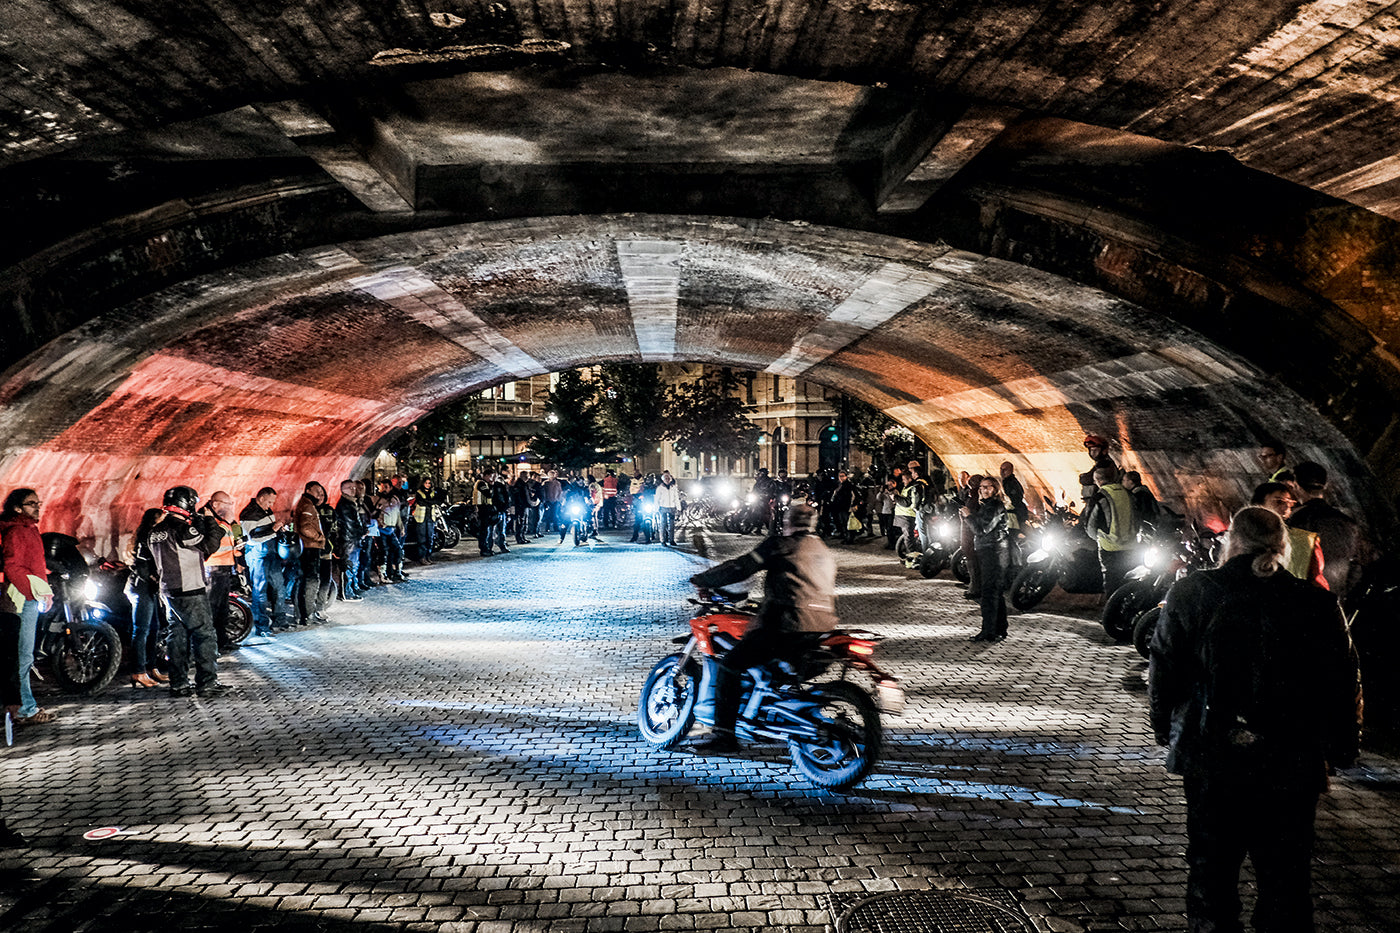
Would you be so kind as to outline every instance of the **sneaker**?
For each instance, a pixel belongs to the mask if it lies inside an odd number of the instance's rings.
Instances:
[[[186,698],[194,695],[195,691],[194,685],[186,684],[179,686],[172,686],[170,689],[170,694],[172,698]]]
[[[241,646],[246,647],[263,646],[272,642],[272,637],[269,635],[253,635],[241,642]]]
[[[342,601],[349,602],[356,602],[363,601],[363,597],[359,595],[351,595],[353,596],[344,597]]]
[[[226,685],[221,683],[216,682],[197,690],[198,695],[202,698],[216,698],[229,692],[230,688]]]

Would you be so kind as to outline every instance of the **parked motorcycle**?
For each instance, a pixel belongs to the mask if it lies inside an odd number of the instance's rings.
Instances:
[[[1218,555],[1220,535],[1203,530],[1194,524],[1176,538],[1173,544],[1149,542],[1143,547],[1141,562],[1126,575],[1125,582],[1108,597],[1101,615],[1101,622],[1107,634],[1120,644],[1134,640],[1134,627],[1140,616],[1160,603],[1171,585],[1191,571],[1214,566]]]
[[[437,548],[442,550],[455,548],[460,542],[462,535],[461,531],[458,527],[448,520],[447,516],[439,512],[434,519],[435,531],[434,539]]]
[[[1058,507],[1046,497],[1047,518],[1039,533],[1038,542],[1026,559],[1026,564],[1013,579],[1010,601],[1017,610],[1026,611],[1038,604],[1058,585],[1068,593],[1096,593],[1102,591],[1103,579],[1095,544],[1085,535],[1078,523],[1078,515],[1068,507]]]
[[[880,710],[895,716],[903,711],[905,697],[898,680],[878,667],[872,658],[881,636],[865,631],[839,630],[823,634],[801,657],[772,663],[746,672],[738,733],[741,738],[785,741],[797,771],[821,788],[846,789],[861,782],[876,765],[882,742]],[[687,635],[675,639],[684,649],[659,661],[646,677],[639,702],[638,727],[645,741],[659,748],[672,748],[681,742],[697,722],[713,727],[715,706],[714,686],[717,657],[738,642],[757,608],[744,595],[715,591],[709,600],[689,599],[698,608]],[[873,683],[869,688],[845,678],[853,670],[862,671]],[[840,679],[813,682],[833,668],[839,668]]]
[[[48,581],[54,594],[51,608],[39,616],[36,637],[35,663],[42,676],[52,680],[64,691],[81,694],[95,693],[110,684],[119,671],[123,656],[122,641],[116,629],[105,621],[86,618],[83,613],[84,593],[89,574],[87,562],[77,547],[77,538],[59,533],[49,532],[42,535],[48,572]]]

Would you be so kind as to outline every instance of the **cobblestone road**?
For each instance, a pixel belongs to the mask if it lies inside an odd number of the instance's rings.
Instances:
[[[451,558],[333,612],[332,623],[225,656],[221,676],[238,692],[210,702],[122,688],[85,701],[43,697],[63,714],[55,725],[28,729],[4,756],[3,795],[11,821],[38,840],[34,850],[0,860],[0,927],[34,931],[207,929],[545,931],[721,930],[822,931],[834,929],[833,906],[885,891],[981,891],[1023,908],[1038,931],[1183,930],[1183,804],[1145,727],[1144,665],[1131,649],[1109,644],[1083,600],[1053,596],[1046,611],[1012,616],[1010,640],[995,647],[968,643],[975,608],[950,579],[921,580],[872,544],[841,551],[841,611],[846,623],[885,632],[884,660],[909,688],[908,713],[887,721],[889,744],[878,772],[852,794],[823,794],[804,785],[775,746],[724,759],[650,750],[632,725],[640,679],[684,629],[684,578],[704,563],[694,552],[605,541],[578,549],[545,539],[493,559]],[[1391,761],[1365,755],[1364,767],[1343,776],[1321,806],[1315,882],[1321,928],[1336,931],[1400,930],[1400,775]],[[122,834],[91,842],[85,832],[119,826]],[[743,540],[719,535],[717,550],[735,553]]]

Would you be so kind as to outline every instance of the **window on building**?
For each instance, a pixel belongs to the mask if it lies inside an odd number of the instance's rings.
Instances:
[[[780,375],[774,374],[772,378],[771,395],[771,400],[774,402],[782,401]]]

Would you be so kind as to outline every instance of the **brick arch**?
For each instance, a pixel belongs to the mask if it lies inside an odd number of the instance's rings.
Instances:
[[[1054,276],[948,246],[802,223],[723,218],[627,215],[550,218],[458,225],[303,250],[163,288],[82,325],[28,357],[0,386],[6,444],[0,459],[0,486],[31,485],[45,489],[48,528],[73,531],[108,554],[163,488],[181,482],[242,497],[271,482],[289,496],[310,477],[329,482],[360,472],[387,437],[444,401],[511,378],[606,360],[711,362],[810,379],[869,402],[914,430],[956,470],[1011,458],[1032,483],[1048,491],[1071,490],[1085,459],[1078,442],[1086,430],[1107,434],[1162,492],[1202,513],[1224,514],[1252,479],[1251,454],[1260,433],[1285,433],[1302,450],[1361,478],[1341,492],[1366,502],[1375,496],[1354,452],[1334,428],[1275,380],[1203,336],[1121,298]]]

